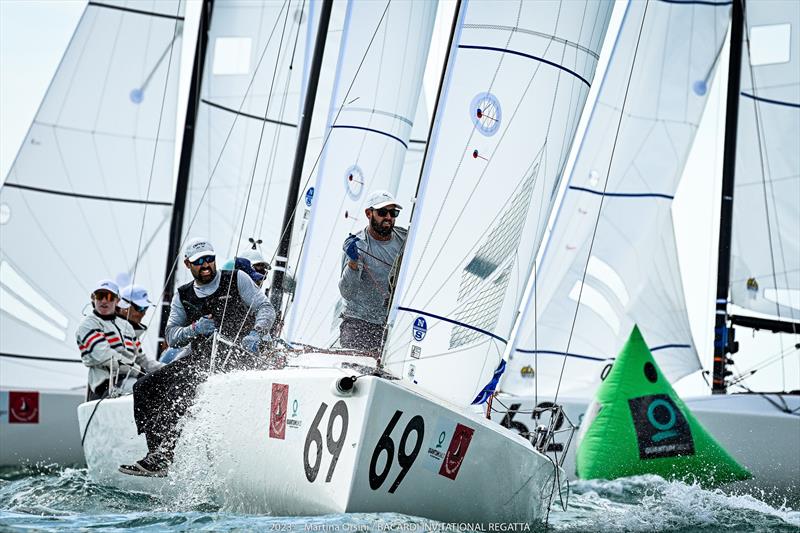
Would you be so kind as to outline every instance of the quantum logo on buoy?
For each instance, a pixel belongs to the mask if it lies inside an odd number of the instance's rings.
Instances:
[[[658,394],[634,398],[628,400],[638,441],[640,459],[649,459],[687,455],[693,455],[695,451],[690,427],[684,415],[669,396],[664,394]]]

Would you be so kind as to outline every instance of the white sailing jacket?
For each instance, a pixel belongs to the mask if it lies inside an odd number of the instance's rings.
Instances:
[[[112,372],[115,376],[137,378],[145,373],[158,369],[163,365],[145,356],[141,349],[141,345],[133,328],[126,320],[115,316],[103,317],[92,311],[92,314],[85,316],[77,328],[76,337],[82,360],[89,369],[88,384],[93,391],[103,382],[109,379]]]

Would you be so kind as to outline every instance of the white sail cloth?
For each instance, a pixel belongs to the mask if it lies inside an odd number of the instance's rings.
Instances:
[[[342,243],[349,233],[356,233],[366,226],[365,203],[370,191],[377,189],[399,190],[415,114],[420,95],[424,70],[436,13],[436,4],[430,2],[372,2],[349,2],[337,69],[335,90],[328,116],[329,135],[322,151],[312,198],[307,199],[311,209],[311,218],[303,246],[297,277],[298,285],[289,315],[287,336],[290,341],[326,347],[335,343],[339,336],[339,300],[338,283],[342,266]],[[396,225],[403,226],[412,202],[409,196],[397,200],[406,208]],[[402,189],[411,192],[410,186]]]
[[[732,303],[751,310],[794,321],[800,320],[800,240],[797,235],[800,227],[800,71],[800,3],[777,0],[747,2],[745,17],[746,40],[743,44],[733,215],[730,292]]]
[[[158,294],[162,286],[173,191],[173,169],[176,108],[184,3],[172,0],[135,3],[113,0],[88,4],[0,193],[0,354],[0,387],[64,389],[85,386],[86,370],[81,364],[11,358],[7,355],[30,356],[79,361],[73,333],[84,311],[89,311],[89,298],[96,281],[127,270],[135,282]],[[155,336],[144,340],[153,355]]]
[[[210,239],[222,261],[246,249],[249,238],[260,239],[264,255],[268,261],[278,245],[297,139],[297,127],[302,109],[307,69],[314,43],[319,4],[315,2],[290,3],[272,0],[215,0],[213,7],[195,134],[183,229],[183,238],[200,235]],[[187,270],[178,266],[179,280],[189,279]]]
[[[638,324],[662,370],[672,381],[700,368],[688,321],[672,223],[671,204],[706,103],[707,84],[713,77],[730,15],[730,4],[690,2],[630,2],[605,77],[538,271],[534,290],[523,315],[502,390],[516,395],[553,394],[560,383],[561,391],[580,396],[591,395],[603,369],[622,347],[634,324]]]
[[[386,369],[442,397],[462,405],[469,404],[491,377],[502,356],[527,281],[593,76],[613,4],[593,1],[505,2],[469,1],[461,5],[422,178],[419,197],[390,316],[391,330],[383,353]]]

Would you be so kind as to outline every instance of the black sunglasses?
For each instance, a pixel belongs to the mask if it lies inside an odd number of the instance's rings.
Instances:
[[[202,266],[203,264],[216,262],[215,261],[215,256],[211,255],[212,256],[205,256],[201,257],[194,261],[191,261],[191,264],[195,266]]]
[[[400,209],[398,208],[391,209],[383,208],[373,209],[381,217],[385,217],[390,214],[394,218],[398,217],[400,213]]]

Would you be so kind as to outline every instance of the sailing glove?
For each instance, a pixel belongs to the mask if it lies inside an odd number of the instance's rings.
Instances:
[[[358,260],[359,256],[357,243],[361,240],[355,235],[351,234],[344,242],[343,249],[349,260],[354,262]]]
[[[204,336],[209,336],[217,329],[213,320],[206,317],[202,317],[196,321],[192,324],[192,328],[195,332]]]
[[[253,353],[258,353],[259,344],[262,339],[258,332],[254,330],[244,337],[241,342],[241,345],[244,349]]]

